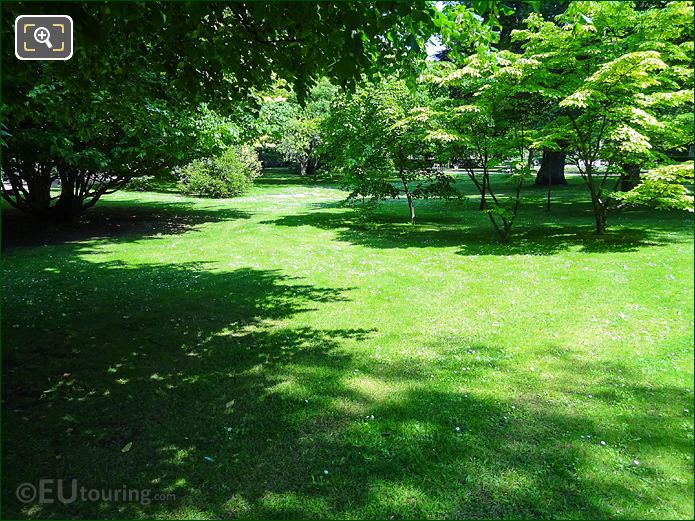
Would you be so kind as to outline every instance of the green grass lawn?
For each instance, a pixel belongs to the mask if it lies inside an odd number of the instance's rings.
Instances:
[[[231,200],[204,200],[163,193],[120,192],[99,203],[78,228],[43,227],[7,211],[3,218],[2,365],[2,517],[245,518],[460,518],[505,516],[581,518],[693,518],[693,219],[684,213],[633,211],[611,216],[609,235],[595,238],[590,207],[578,180],[556,191],[553,211],[544,211],[544,190],[530,188],[511,244],[500,244],[472,197],[467,203],[417,202],[419,225],[408,226],[405,201],[384,202],[368,225],[339,204],[346,194],[330,183],[314,184],[276,173],[260,180],[249,195]],[[46,478],[76,479],[84,488],[148,489],[167,498],[149,503],[96,501],[68,504],[22,504],[15,496],[16,486]]]

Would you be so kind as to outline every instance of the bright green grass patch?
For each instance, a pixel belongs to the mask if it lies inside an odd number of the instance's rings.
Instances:
[[[250,194],[233,200],[194,199],[167,193],[119,192],[100,203],[78,229],[42,228],[9,213],[4,220],[3,285],[3,517],[84,517],[459,518],[507,516],[692,518],[693,505],[693,220],[686,214],[631,211],[613,216],[608,236],[593,236],[591,211],[578,180],[556,191],[552,213],[543,209],[545,191],[530,188],[511,244],[501,245],[471,196],[469,203],[418,202],[419,225],[409,226],[404,201],[385,202],[368,225],[338,204],[346,195],[336,186],[276,175],[261,179]],[[22,503],[14,496],[17,485],[43,478],[75,479],[85,488],[151,489],[152,502],[78,502],[71,505]]]

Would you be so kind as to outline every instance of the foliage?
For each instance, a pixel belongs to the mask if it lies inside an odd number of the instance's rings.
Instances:
[[[181,169],[179,174],[180,180],[180,186],[183,193],[216,198],[234,197],[245,193],[251,186],[254,178],[261,175],[261,165],[256,151],[251,147],[245,146],[227,148],[222,154],[210,160],[195,160]]]
[[[421,77],[421,81],[440,93],[430,114],[430,121],[436,128],[427,135],[433,141],[437,141],[448,150],[449,157],[455,157],[465,165],[467,173],[480,193],[480,209],[486,213],[491,223],[503,241],[508,241],[519,209],[523,184],[530,175],[530,168],[524,159],[532,143],[534,123],[538,120],[543,104],[536,87],[534,75],[539,63],[507,51],[494,53],[482,60],[478,54],[467,57],[458,65],[452,63],[435,65]],[[501,197],[493,191],[490,175],[496,169],[505,171],[513,194],[509,197]]]
[[[331,166],[351,191],[348,201],[355,203],[367,199],[373,202],[366,208],[371,208],[376,201],[405,195],[409,207],[411,223],[415,222],[414,198],[441,196],[449,197],[454,194],[450,186],[451,178],[432,168],[430,156],[436,152],[433,143],[428,137],[430,129],[426,96],[422,91],[411,91],[403,80],[392,79],[378,83],[364,85],[358,88],[354,95],[341,97],[334,105],[331,115],[325,123],[327,146],[331,153]],[[400,181],[401,189],[392,181]]]
[[[62,13],[72,16],[80,39],[70,62],[21,62],[9,53],[3,54],[3,123],[8,127],[2,167],[4,177],[12,186],[2,191],[3,197],[17,208],[46,218],[75,220],[104,194],[121,188],[131,177],[156,174],[212,152],[195,124],[199,107],[205,102],[213,112],[226,116],[240,106],[255,104],[254,93],[281,77],[291,82],[300,102],[320,76],[327,75],[339,85],[350,86],[361,73],[376,74],[379,58],[388,55],[390,60],[379,64],[379,72],[391,67],[406,68],[432,30],[431,5],[421,2],[383,4],[377,8],[361,3],[194,3],[170,2],[118,3],[77,3],[66,5]],[[14,18],[19,14],[52,12],[49,5],[28,7],[21,3],[3,3],[2,45],[11,50]],[[60,179],[60,193],[51,194],[51,184]]]
[[[315,175],[318,158],[317,151],[321,143],[320,130],[320,121],[315,118],[305,119],[300,117],[290,120],[283,139],[280,144],[279,149],[288,160],[296,162],[299,167],[299,171],[300,175]]]
[[[300,175],[308,175],[315,176],[322,156],[326,151],[322,149],[322,129],[323,121],[328,117],[332,100],[337,92],[337,88],[324,78],[318,84],[311,89],[304,106],[300,105],[294,93],[290,92],[287,98],[270,98],[272,105],[273,118],[267,118],[275,124],[270,126],[270,133],[266,136],[268,143],[274,133],[276,137],[276,142],[268,144],[275,145],[287,160],[295,162],[298,166]]]
[[[539,61],[537,80],[539,89],[547,99],[558,102],[555,118],[542,129],[544,143],[569,142],[574,152],[574,159],[589,189],[598,233],[605,232],[608,211],[615,201],[613,188],[606,185],[612,173],[619,183],[628,170],[667,161],[664,151],[692,144],[692,125],[682,125],[687,120],[692,121],[693,89],[692,50],[693,45],[692,2],[672,2],[665,6],[639,11],[628,2],[573,2],[555,22],[545,21],[535,14],[527,19],[528,29],[517,31],[514,37],[523,40],[526,58]],[[607,165],[601,172],[598,167],[601,162]],[[672,193],[665,186],[662,193]]]
[[[124,189],[135,191],[151,191],[155,188],[154,184],[156,180],[155,176],[142,176],[130,179],[125,186]]]
[[[659,209],[677,209],[693,212],[693,196],[690,188],[693,183],[693,170],[694,166],[691,162],[671,165],[666,165],[654,168],[645,173],[641,183],[633,189],[627,192],[619,192],[611,195],[625,206],[650,206]]]

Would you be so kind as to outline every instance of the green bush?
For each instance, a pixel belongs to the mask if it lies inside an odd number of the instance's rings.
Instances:
[[[255,149],[249,146],[229,147],[218,157],[211,159],[193,161],[180,170],[179,175],[181,191],[186,194],[216,198],[233,197],[243,194],[251,187],[253,178],[261,176],[261,164]]]

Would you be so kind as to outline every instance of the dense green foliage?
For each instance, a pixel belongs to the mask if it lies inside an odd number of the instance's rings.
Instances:
[[[464,168],[481,196],[479,208],[484,211],[501,239],[508,242],[522,202],[524,182],[530,178],[534,150],[559,151],[573,162],[586,183],[593,210],[597,234],[605,233],[609,210],[642,204],[692,210],[692,164],[676,169],[678,175],[649,175],[641,186],[641,173],[671,165],[693,145],[693,31],[691,2],[674,2],[661,5],[636,6],[628,2],[574,2],[566,6],[556,5],[545,14],[533,13],[507,33],[504,51],[494,48],[501,35],[494,24],[486,24],[465,4],[447,4],[438,15],[441,36],[449,47],[445,62],[429,63],[416,88],[395,77],[358,87],[357,92],[339,98],[323,128],[333,167],[352,191],[349,200],[371,203],[404,194],[414,223],[413,194],[408,185],[420,176],[433,181],[440,194],[450,195],[446,177],[432,165],[456,163]],[[506,175],[513,190],[504,197],[493,192],[490,175]],[[422,193],[433,196],[438,191],[424,189]]]
[[[24,211],[52,219],[76,219],[104,194],[124,186],[131,177],[156,173],[199,157],[209,157],[213,152],[195,127],[201,102],[220,113],[234,112],[239,104],[253,105],[254,91],[271,85],[277,76],[290,82],[301,100],[320,76],[327,76],[340,85],[350,85],[363,73],[373,74],[393,66],[403,70],[432,30],[431,7],[424,0],[407,3],[389,2],[372,5],[356,2],[330,3],[252,3],[194,2],[67,3],[61,13],[72,16],[78,41],[73,57],[69,62],[20,62],[9,52],[2,55],[2,117],[6,130],[2,167],[3,177],[12,183],[2,187],[3,199]],[[12,49],[13,22],[17,14],[53,12],[49,5],[2,2],[2,48]],[[60,193],[51,193],[51,185],[59,180]]]
[[[641,173],[673,163],[672,159],[693,145],[693,45],[692,2],[641,3],[623,2],[514,2],[509,5],[484,0],[457,4],[354,3],[232,4],[215,3],[73,4],[67,11],[76,21],[82,43],[70,64],[32,63],[3,58],[3,71],[12,81],[3,83],[3,197],[19,209],[45,217],[75,219],[101,197],[141,176],[157,176],[195,160],[201,165],[230,145],[257,144],[295,164],[300,174],[315,176],[320,165],[328,161],[352,191],[351,201],[369,203],[404,194],[415,222],[414,198],[451,195],[448,179],[435,164],[463,163],[481,196],[480,206],[503,241],[509,239],[521,204],[534,150],[562,151],[576,164],[587,185],[598,234],[605,231],[609,210],[646,201],[644,187],[638,197],[615,195],[638,187]],[[682,182],[668,176],[651,176],[649,192],[659,192],[659,207],[691,208]],[[446,46],[446,63],[424,64],[423,42],[435,32]],[[491,191],[489,177],[492,171],[506,172],[515,190],[510,198],[501,198]],[[25,7],[21,4],[3,4],[5,24]],[[355,93],[343,92],[333,103],[338,87],[358,87]],[[414,72],[425,70],[416,86]]]
[[[608,209],[616,200],[611,194],[619,187],[607,185],[609,174],[615,173],[619,183],[633,171],[669,160],[664,154],[669,149],[683,149],[693,143],[693,41],[692,2],[672,2],[664,7],[638,11],[630,2],[575,2],[552,23],[532,14],[527,21],[528,29],[513,34],[513,38],[524,41],[525,58],[535,61],[536,74],[532,82],[547,98],[558,101],[555,118],[542,128],[544,142],[569,142],[576,163],[589,189],[595,216],[597,233],[605,230]],[[684,206],[681,198],[675,198],[673,206]],[[607,166],[598,173],[599,161]]]
[[[418,201],[418,226],[403,221],[403,202],[384,201],[366,224],[340,205],[347,192],[295,176],[262,175],[246,197],[221,201],[168,194],[123,192],[107,196],[76,229],[51,229],[5,213],[2,290],[3,328],[3,518],[61,518],[446,519],[450,518],[683,519],[693,518],[693,218],[689,213],[642,210],[615,214],[611,234],[594,237],[589,222],[593,210],[580,177],[558,189],[552,214],[545,212],[543,191],[530,191],[515,225],[515,242],[503,245],[491,241],[486,216],[474,211],[480,195],[463,172],[456,183],[470,203],[461,208],[439,200]],[[77,477],[85,488],[152,489],[150,506],[134,502],[79,502],[68,505],[19,503],[15,486],[48,477]],[[510,187],[492,175],[494,193],[505,194]],[[155,502],[156,492],[176,496]]]
[[[401,80],[386,80],[381,82],[360,87],[355,94],[338,99],[333,107],[332,115],[325,123],[326,148],[331,151],[331,167],[351,190],[348,200],[354,203],[367,200],[369,209],[378,201],[404,195],[408,203],[411,223],[416,223],[414,198],[438,195],[451,196],[450,177],[432,168],[428,158],[434,151],[431,141],[427,139],[429,127],[419,108],[428,101],[423,92],[414,92]],[[393,177],[399,181],[398,186],[392,183]]]
[[[217,198],[233,197],[243,194],[251,187],[254,178],[261,175],[261,166],[256,149],[246,146],[229,147],[218,156],[211,159],[195,160],[179,170],[180,188],[183,193],[188,194]]]
[[[260,144],[267,150],[276,150],[283,155],[285,159],[296,164],[299,175],[309,175],[315,177],[325,151],[322,147],[322,124],[329,114],[332,100],[336,94],[338,89],[323,77],[307,94],[304,104],[300,104],[295,92],[283,84],[276,85],[264,97],[256,123],[257,132],[260,136]]]

